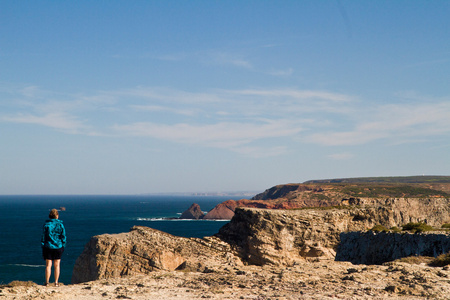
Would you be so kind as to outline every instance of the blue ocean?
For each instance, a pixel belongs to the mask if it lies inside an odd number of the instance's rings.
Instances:
[[[228,221],[188,220],[172,220],[167,218],[176,218],[193,203],[198,203],[203,211],[208,211],[219,203],[232,198],[232,197],[151,196],[145,196],[0,196],[0,227],[1,231],[0,246],[0,284],[8,283],[14,280],[27,281],[33,281],[40,284],[44,281],[45,262],[42,258],[42,253],[40,243],[43,225],[48,216],[50,209],[64,207],[65,211],[60,211],[60,217],[66,229],[67,239],[67,245],[61,261],[61,269],[60,282],[70,284],[74,264],[86,244],[92,236],[107,233],[113,233],[128,232],[131,227],[135,225],[151,227],[175,235],[185,237],[203,237],[215,234]]]

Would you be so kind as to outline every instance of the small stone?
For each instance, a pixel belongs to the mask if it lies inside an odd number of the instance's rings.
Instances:
[[[390,286],[386,286],[385,289],[387,292],[391,292],[394,293],[398,292],[399,289],[397,289],[399,288],[393,285],[388,285]]]

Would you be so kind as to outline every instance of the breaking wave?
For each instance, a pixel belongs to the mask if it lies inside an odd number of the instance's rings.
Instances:
[[[35,268],[45,267],[45,265],[38,265],[22,264],[7,264],[10,266],[28,267]]]
[[[222,222],[227,221],[231,221],[227,219],[198,219],[200,220],[194,219],[188,219],[170,218],[166,217],[154,218],[145,218],[139,217],[135,219],[138,221],[220,221]]]

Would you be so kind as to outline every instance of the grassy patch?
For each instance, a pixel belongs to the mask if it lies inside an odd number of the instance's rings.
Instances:
[[[348,178],[333,179],[321,180],[314,180],[306,181],[305,183],[313,184],[322,183],[430,183],[450,183],[450,176],[395,176],[393,177],[370,177]]]
[[[433,231],[434,229],[433,227],[427,224],[419,222],[420,223],[415,223],[411,222],[402,226],[402,229],[406,231],[410,231],[416,233],[424,232],[429,231]]]
[[[421,198],[434,197],[436,196],[441,197],[449,197],[450,195],[444,192],[428,188],[421,187],[408,185],[398,185],[394,184],[390,185],[372,184],[355,184],[351,185],[342,187],[342,192],[350,196],[355,197],[370,197],[368,198],[384,197],[401,198],[405,197],[410,198]]]
[[[369,231],[378,232],[389,232],[389,228],[388,230],[385,226],[381,225],[376,225],[370,229],[369,230]]]
[[[354,205],[338,205],[334,206],[330,206],[312,207],[306,207],[294,208],[290,210],[307,210],[311,209],[316,210],[330,210],[334,209],[347,210],[351,210],[357,208],[361,207],[360,206]]]
[[[411,264],[420,264],[424,263],[426,264],[430,264],[434,259],[433,257],[423,256],[408,256],[410,257],[406,257],[395,260],[395,262],[401,262]]]
[[[431,266],[439,267],[443,267],[449,265],[450,265],[450,251],[449,253],[443,254],[440,255],[433,260],[428,264]]]
[[[399,228],[395,226],[393,227],[392,228],[391,226],[390,231],[392,231],[396,233],[400,233],[402,230]]]
[[[450,229],[450,223],[446,223],[442,225],[441,228],[446,229]]]

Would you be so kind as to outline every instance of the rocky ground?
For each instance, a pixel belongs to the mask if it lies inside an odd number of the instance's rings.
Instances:
[[[207,270],[203,272],[157,271],[150,274],[98,280],[79,284],[44,287],[33,283],[14,282],[0,288],[0,299],[205,299],[343,299],[449,299],[450,291],[450,271],[448,267],[429,267],[424,264],[413,264],[394,262],[379,266],[356,265],[346,262],[339,262],[322,260],[304,262],[291,267],[259,266],[241,266],[232,268],[225,266]]]

